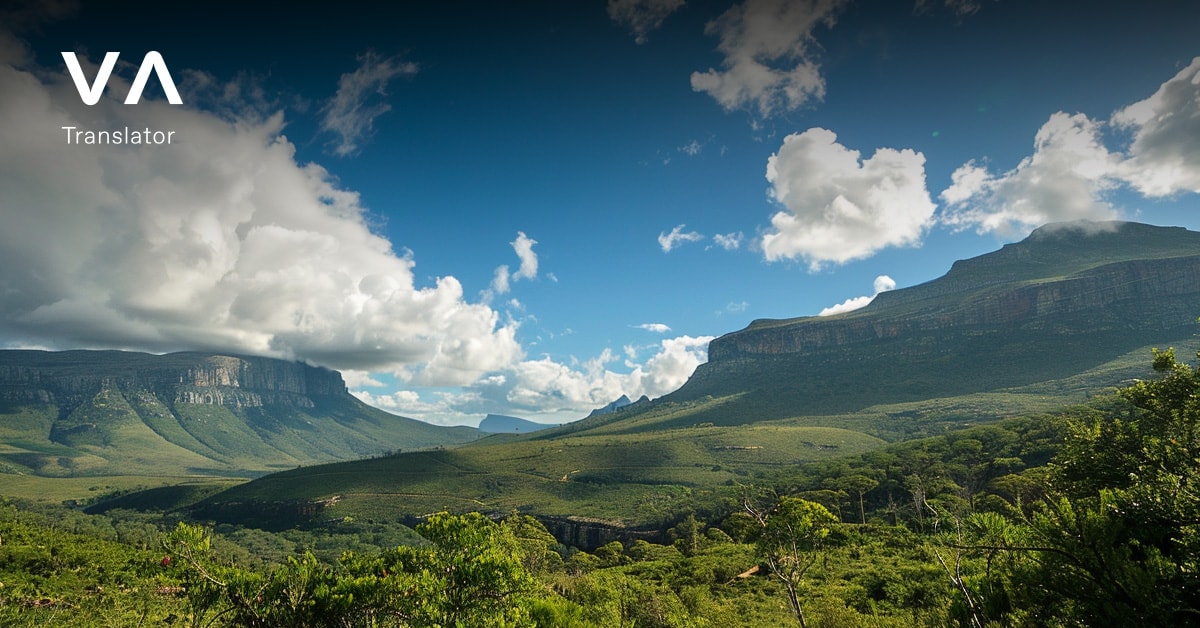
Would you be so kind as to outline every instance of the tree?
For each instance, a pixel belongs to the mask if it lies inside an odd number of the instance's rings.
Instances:
[[[800,592],[805,576],[818,560],[820,551],[829,532],[829,526],[837,522],[836,517],[820,504],[793,497],[783,497],[770,512],[758,512],[747,500],[746,508],[763,528],[756,545],[757,553],[765,563],[772,576],[780,581],[786,589],[790,605],[801,626],[806,628],[807,624],[800,599]]]
[[[1063,448],[1053,461],[1049,490],[1040,504],[1025,519],[1020,541],[981,541],[976,550],[1004,546],[1031,559],[1013,562],[1009,576],[1013,585],[1013,607],[1023,609],[1022,622],[1068,621],[1086,625],[1191,625],[1200,621],[1200,368],[1177,362],[1173,350],[1154,352],[1153,368],[1161,377],[1138,382],[1117,392],[1133,406],[1120,417],[1089,417],[1072,425]]]
[[[839,477],[833,483],[835,487],[848,492],[857,494],[860,508],[860,523],[866,524],[865,516],[864,495],[879,486],[878,481],[861,473]]]

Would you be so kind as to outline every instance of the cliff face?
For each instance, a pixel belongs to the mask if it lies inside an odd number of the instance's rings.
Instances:
[[[835,317],[801,319],[781,325],[758,324],[713,340],[709,347],[709,361],[714,363],[744,357],[816,351],[931,332],[1014,326],[1053,326],[1061,333],[1079,333],[1126,327],[1167,330],[1191,323],[1200,312],[1200,255],[1156,260],[1138,260],[1109,264],[1068,277],[988,287],[914,300],[902,290],[882,294],[865,310]]]
[[[1200,232],[1130,223],[1076,223],[1041,228],[1022,241],[978,257],[957,262],[945,276],[920,285],[881,294],[865,308],[835,316],[756,321],[744,329],[711,341],[707,358],[683,387],[662,400],[686,402],[707,398],[728,398],[719,411],[679,419],[683,422],[728,424],[802,415],[849,412],[873,406],[942,398],[1059,382],[1050,388],[1074,391],[1071,402],[1083,401],[1086,394],[1119,384],[1122,378],[1146,376],[1128,361],[1084,381],[1072,378],[1158,346],[1194,350],[1200,304]]]
[[[0,400],[52,403],[67,411],[107,388],[124,392],[149,391],[164,403],[214,405],[242,408],[280,405],[313,408],[315,396],[346,395],[347,391],[341,375],[331,370],[268,358],[182,353],[159,356],[133,353],[72,351],[57,353],[34,351],[0,351]]]

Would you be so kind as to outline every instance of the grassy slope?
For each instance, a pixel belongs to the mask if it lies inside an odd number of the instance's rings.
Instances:
[[[756,472],[798,462],[864,452],[882,445],[883,441],[857,432],[836,428],[765,424],[735,428],[700,427],[635,434],[601,434],[544,440],[485,439],[471,446],[304,468],[272,475],[219,495],[211,504],[253,501],[289,501],[338,500],[326,512],[327,516],[394,517],[424,514],[441,510],[525,511],[548,515],[575,515],[633,522],[655,521],[694,491],[706,490],[752,476]]]

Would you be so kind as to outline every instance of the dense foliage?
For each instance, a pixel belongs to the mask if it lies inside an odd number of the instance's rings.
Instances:
[[[74,626],[733,626],[742,625],[867,626],[987,626],[1190,625],[1200,622],[1200,371],[1166,351],[1155,354],[1156,378],[1126,386],[1117,395],[1061,414],[1012,419],[796,468],[730,488],[722,501],[701,503],[668,526],[659,542],[613,542],[586,553],[559,544],[536,519],[526,515],[434,514],[411,530],[396,523],[330,521],[321,526],[277,532],[179,521],[171,515],[116,510],[100,515],[22,502],[0,502],[0,624]]]

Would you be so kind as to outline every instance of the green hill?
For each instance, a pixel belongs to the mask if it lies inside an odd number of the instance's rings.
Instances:
[[[0,473],[61,477],[116,475],[251,475],[300,465],[467,442],[478,437],[472,428],[444,428],[390,414],[365,405],[349,394],[339,373],[296,363],[254,357],[185,353],[161,356],[117,351],[0,351]]]

